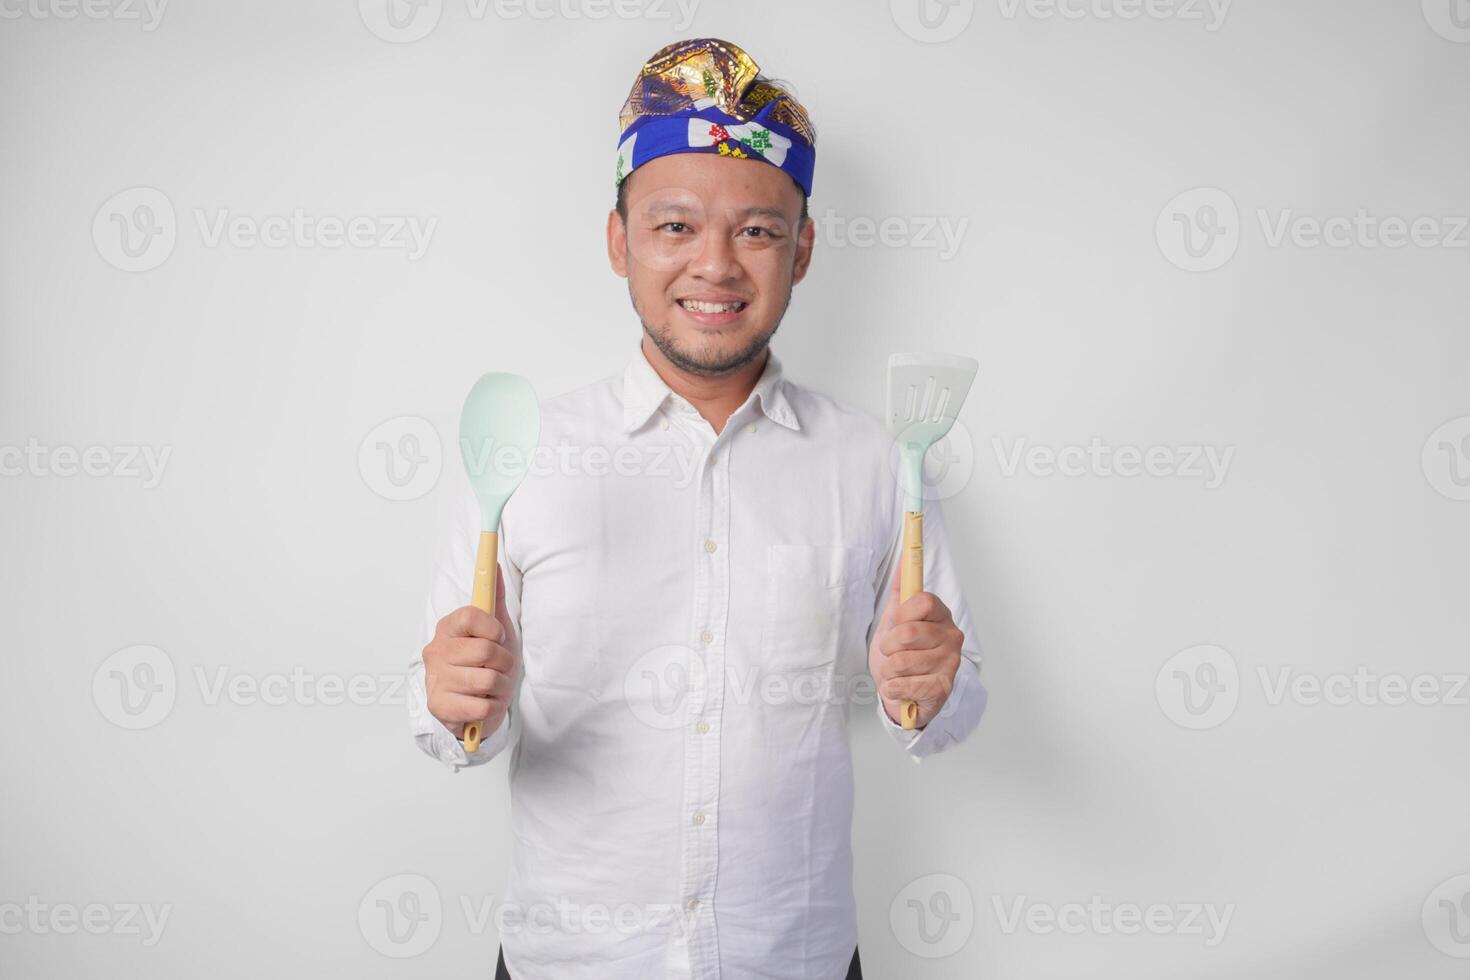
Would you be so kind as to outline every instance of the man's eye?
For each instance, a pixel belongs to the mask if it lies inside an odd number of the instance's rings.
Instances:
[[[774,237],[775,233],[771,230],[760,226],[749,226],[742,231],[745,232],[755,232],[759,234],[749,235],[746,237],[759,238],[764,238],[768,239]]]
[[[659,230],[670,229],[676,232],[681,232],[687,228],[687,224],[680,222],[669,222],[659,226]]]

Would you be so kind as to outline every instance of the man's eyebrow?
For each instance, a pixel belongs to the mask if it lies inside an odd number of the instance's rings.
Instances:
[[[769,206],[751,206],[734,212],[743,220],[755,216],[762,216],[784,221],[787,217],[781,209]]]
[[[689,211],[690,207],[683,203],[675,201],[656,201],[646,206],[645,211],[650,214],[657,215],[673,213],[683,214]]]
[[[738,220],[745,220],[757,216],[783,221],[787,220],[786,214],[781,209],[770,206],[754,205],[743,208],[735,209],[731,212]],[[645,213],[651,216],[658,216],[672,214],[685,214],[693,210],[689,205],[675,201],[656,201],[646,206]]]

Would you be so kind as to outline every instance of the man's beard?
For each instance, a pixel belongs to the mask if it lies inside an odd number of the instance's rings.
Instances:
[[[692,350],[679,347],[676,343],[672,330],[667,328],[655,329],[650,325],[639,307],[630,282],[629,287],[630,299],[645,332],[665,358],[676,367],[688,373],[703,376],[722,376],[753,362],[765,351],[778,329],[788,308],[794,284],[790,287],[775,323],[769,332],[752,338],[742,349],[730,354],[721,354],[711,350]]]

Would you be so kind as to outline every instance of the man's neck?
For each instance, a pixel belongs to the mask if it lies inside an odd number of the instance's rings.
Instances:
[[[709,423],[718,435],[722,431],[730,416],[746,401],[765,368],[769,353],[768,348],[751,362],[727,374],[715,376],[693,374],[681,369],[668,360],[652,341],[646,335],[641,342],[643,352],[652,367],[673,392],[688,401]]]

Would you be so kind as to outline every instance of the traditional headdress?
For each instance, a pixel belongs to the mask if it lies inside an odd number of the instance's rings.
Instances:
[[[763,160],[787,172],[810,197],[815,157],[815,135],[805,109],[783,89],[768,80],[758,80],[759,66],[737,45],[717,38],[702,38],[675,42],[658,51],[643,67],[621,111],[615,182],[619,184],[630,172],[650,160],[672,153],[701,152]]]

